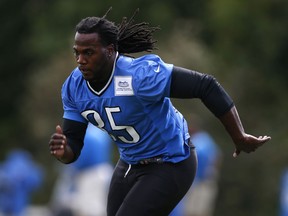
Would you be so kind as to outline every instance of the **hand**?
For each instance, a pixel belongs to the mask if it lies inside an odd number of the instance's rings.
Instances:
[[[236,146],[235,150],[233,154],[234,159],[235,158],[243,151],[247,153],[254,152],[257,148],[261,146],[266,142],[270,140],[272,138],[269,136],[261,136],[257,137],[247,134],[245,134],[243,138],[239,141],[235,141],[235,146]]]
[[[58,124],[56,127],[56,132],[52,135],[50,140],[49,143],[49,147],[51,155],[52,155],[58,159],[60,159],[64,156],[65,150],[67,144],[67,140],[65,135],[63,133],[62,129]]]

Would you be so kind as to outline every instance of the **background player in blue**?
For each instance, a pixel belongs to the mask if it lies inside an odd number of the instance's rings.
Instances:
[[[158,28],[151,27],[146,23],[134,24],[133,20],[135,13],[130,20],[124,19],[119,26],[106,19],[108,11],[103,17],[87,17],[80,21],[76,27],[75,41],[73,48],[78,65],[65,82],[62,89],[62,98],[64,110],[63,121],[63,126],[56,126],[56,131],[51,137],[49,144],[50,151],[53,156],[63,163],[71,163],[77,159],[83,145],[83,139],[88,122],[108,132],[118,146],[120,157],[115,169],[111,182],[108,197],[107,216],[167,216],[177,204],[189,189],[194,179],[197,163],[193,145],[189,141],[189,135],[186,122],[182,115],[173,106],[169,98],[200,98],[208,109],[220,120],[230,135],[235,145],[234,157],[242,151],[249,153],[255,150],[269,140],[270,136],[262,136],[256,137],[245,133],[233,101],[217,81],[211,76],[182,68],[163,62],[159,56],[151,54],[136,58],[129,57],[124,55],[134,53],[153,50],[155,43],[153,39],[153,32]]]

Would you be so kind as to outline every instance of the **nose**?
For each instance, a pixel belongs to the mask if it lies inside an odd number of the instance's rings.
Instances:
[[[79,54],[76,59],[77,63],[81,65],[88,63],[87,62],[84,56],[85,55]]]

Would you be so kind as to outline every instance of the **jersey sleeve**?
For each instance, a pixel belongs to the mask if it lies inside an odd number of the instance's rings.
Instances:
[[[63,118],[71,120],[78,121],[83,123],[87,123],[86,119],[80,114],[77,108],[75,100],[75,96],[77,85],[75,79],[75,77],[73,77],[73,73],[72,73],[63,84],[61,93],[62,97],[63,110],[64,110]]]
[[[160,57],[156,55],[147,55],[142,61],[141,65],[140,70],[138,70],[134,80],[136,84],[136,93],[138,97],[145,101],[150,102],[158,101],[164,98],[169,96],[170,92],[171,77],[171,73],[173,68],[173,64],[168,64],[162,61]]]

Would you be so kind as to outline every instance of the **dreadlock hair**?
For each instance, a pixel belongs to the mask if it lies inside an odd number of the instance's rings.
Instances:
[[[106,19],[106,17],[113,7],[110,7],[103,17],[88,17],[81,20],[76,26],[76,32],[86,34],[93,33],[97,33],[100,37],[102,44],[108,46],[106,45],[112,44],[114,45],[114,49],[120,53],[125,54],[136,53],[145,51],[150,52],[155,49],[156,49],[155,45],[157,41],[153,39],[153,33],[161,28],[157,27],[153,27],[149,26],[149,23],[143,22],[134,24],[134,19],[135,15],[139,12],[139,9],[136,10],[133,15],[129,20],[125,17],[122,18],[122,22],[117,25],[110,21]]]

